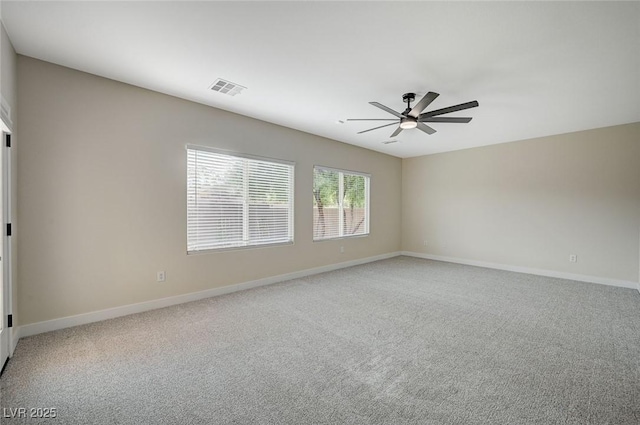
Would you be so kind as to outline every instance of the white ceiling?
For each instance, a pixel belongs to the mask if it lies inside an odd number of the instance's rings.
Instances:
[[[318,135],[402,157],[414,156],[640,121],[640,2],[387,2],[60,2],[2,1],[2,20],[18,53]],[[416,130],[403,131],[396,139],[399,143],[385,145],[394,126],[359,135],[355,133],[376,124],[336,122],[349,118],[393,118],[367,103],[374,100],[401,112],[404,108],[401,97],[406,91],[422,95],[429,91],[441,93],[428,110],[478,99],[480,107],[448,115],[474,117],[470,124],[432,124],[438,132],[430,136]],[[218,76],[249,88],[235,98],[210,91],[209,87]]]

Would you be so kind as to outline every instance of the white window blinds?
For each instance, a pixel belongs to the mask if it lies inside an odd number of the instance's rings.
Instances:
[[[293,164],[219,153],[189,146],[187,150],[188,169],[187,176],[187,252],[293,242],[293,206],[294,168]]]
[[[313,194],[314,198],[313,211],[313,240],[319,240],[369,234],[369,185],[370,179],[368,175],[317,166],[314,169]]]

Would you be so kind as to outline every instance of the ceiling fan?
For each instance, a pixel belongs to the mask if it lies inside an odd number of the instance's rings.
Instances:
[[[403,101],[407,103],[407,107],[404,112],[400,113],[392,109],[377,102],[369,102],[370,104],[398,117],[394,119],[347,119],[347,121],[395,121],[395,122],[358,132],[360,134],[386,127],[393,125],[398,125],[398,128],[392,133],[390,137],[394,137],[404,130],[416,128],[428,134],[434,134],[436,130],[424,123],[466,123],[470,122],[472,118],[468,117],[439,117],[441,115],[463,110],[479,106],[477,101],[473,101],[440,109],[422,113],[439,95],[439,93],[429,92],[411,108],[411,102],[415,100],[415,93],[406,93],[402,96]]]

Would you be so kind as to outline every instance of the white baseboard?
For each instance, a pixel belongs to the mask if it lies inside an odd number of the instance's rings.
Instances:
[[[400,251],[323,266],[236,284],[212,289],[133,304],[82,314],[19,326],[14,344],[17,344],[18,338],[95,322],[147,311],[198,300],[271,284],[353,266],[394,257],[401,255]]]
[[[408,251],[402,251],[402,255],[434,260],[482,267],[516,272],[572,280],[627,288],[636,289],[640,292],[640,284],[635,282],[608,278],[576,274],[550,270],[516,266],[481,261],[452,257],[448,257]]]
[[[77,315],[19,326],[15,328],[12,336],[11,353],[14,351],[19,339],[37,334],[95,322],[147,311],[198,300],[303,277],[403,255],[434,260],[517,272],[607,285],[637,289],[640,293],[640,284],[635,282],[560,272],[556,271],[515,266],[451,257],[447,257],[407,251],[389,253],[345,262],[323,266],[231,285],[202,291],[133,304]]]
[[[9,356],[12,357],[17,345],[18,341],[20,338],[20,327],[14,327],[13,330],[10,341],[10,347]]]

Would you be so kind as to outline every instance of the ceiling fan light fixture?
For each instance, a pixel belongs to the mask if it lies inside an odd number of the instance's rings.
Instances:
[[[416,128],[417,126],[417,121],[415,118],[411,117],[406,117],[401,120],[400,126],[403,130]]]

